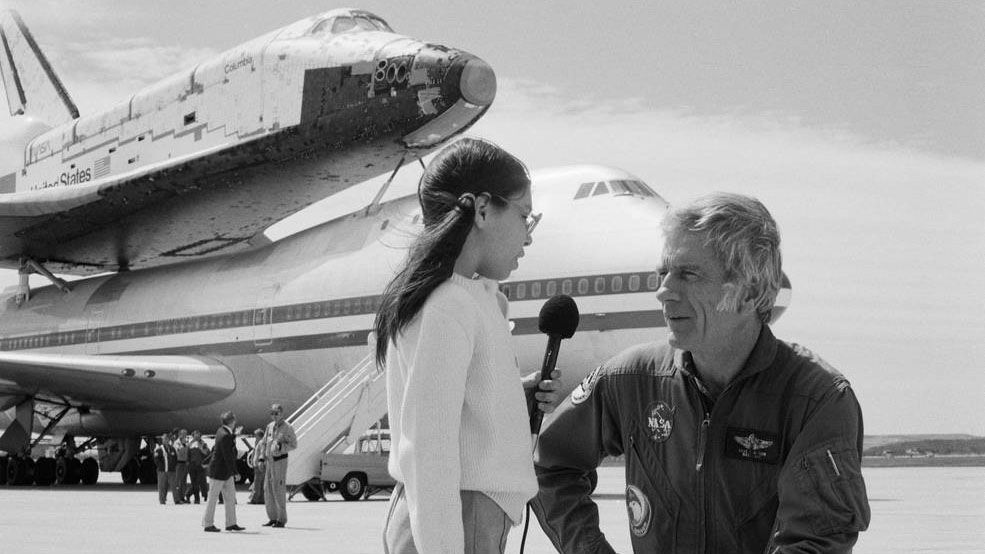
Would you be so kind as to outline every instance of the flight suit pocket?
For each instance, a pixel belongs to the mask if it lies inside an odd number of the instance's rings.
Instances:
[[[777,483],[777,476],[773,474],[761,480],[746,497],[745,502],[741,505],[748,508],[741,511],[736,519],[736,536],[742,552],[764,552],[768,539],[772,531],[778,506]]]
[[[635,552],[650,551],[661,551],[672,552],[676,550],[676,535],[680,510],[680,501],[670,484],[659,463],[642,453],[636,437],[630,436],[630,454],[627,458],[626,477],[627,486],[626,499],[633,548]]]
[[[870,512],[859,458],[854,445],[844,442],[834,442],[822,446],[810,452],[798,462],[797,477],[798,486],[803,495],[814,532],[821,535],[837,533],[853,533],[866,530],[870,517]]]

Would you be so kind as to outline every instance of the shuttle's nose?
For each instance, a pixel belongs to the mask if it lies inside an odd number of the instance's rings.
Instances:
[[[490,66],[479,58],[471,57],[464,61],[464,67],[462,68],[459,85],[462,96],[465,100],[473,104],[484,107],[490,105],[495,97],[497,85],[495,74]]]
[[[497,86],[495,73],[486,62],[469,53],[435,45],[425,45],[416,53],[409,79],[409,85],[416,88],[416,99],[422,115],[428,121],[402,138],[405,145],[413,148],[432,147],[469,127],[485,113],[495,98]]]

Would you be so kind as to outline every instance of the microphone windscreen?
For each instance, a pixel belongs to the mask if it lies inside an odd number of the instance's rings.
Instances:
[[[573,335],[579,324],[579,313],[576,303],[569,295],[559,295],[551,298],[545,303],[540,311],[538,322],[538,327],[541,332],[550,335],[558,335],[565,339],[569,338]]]

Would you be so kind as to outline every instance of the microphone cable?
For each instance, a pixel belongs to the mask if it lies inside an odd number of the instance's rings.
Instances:
[[[549,299],[541,309],[538,319],[538,330],[550,337],[542,371],[541,380],[548,378],[556,362],[561,339],[567,339],[572,337],[578,326],[580,316],[576,303],[569,295],[558,295]],[[539,441],[543,412],[539,411],[535,396],[531,418],[531,431],[533,439],[532,454],[536,452]],[[519,554],[524,554],[526,540],[528,535],[531,513],[531,502],[527,501],[525,509],[525,519]]]

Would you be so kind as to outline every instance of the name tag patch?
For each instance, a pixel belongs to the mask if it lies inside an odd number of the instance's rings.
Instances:
[[[778,438],[776,434],[760,430],[741,428],[727,427],[725,453],[728,458],[771,464],[777,464],[780,457],[780,451]]]

